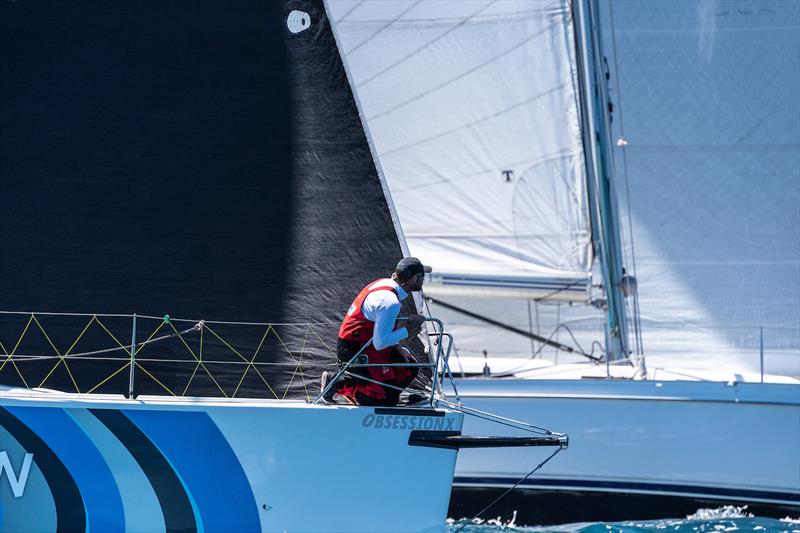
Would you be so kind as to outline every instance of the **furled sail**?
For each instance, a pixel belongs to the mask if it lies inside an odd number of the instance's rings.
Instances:
[[[0,6],[0,192],[5,206],[0,212],[0,290],[3,310],[91,313],[87,316],[0,314],[0,383],[76,391],[122,392],[128,388],[127,343],[170,335],[169,339],[139,347],[136,364],[137,392],[203,396],[314,397],[321,369],[333,365],[337,324],[356,292],[367,282],[390,273],[402,251],[322,1],[248,2],[225,0],[190,4],[168,0],[152,4],[3,2]],[[139,317],[134,331],[129,314],[192,319],[184,322]],[[202,331],[190,328],[201,318],[208,321]]]
[[[425,294],[566,300],[587,300],[589,293],[592,252],[585,186],[584,156],[580,132],[573,30],[569,2],[486,1],[472,2],[429,0],[414,2],[331,2],[331,15],[410,252],[431,264],[435,272],[426,283]]]

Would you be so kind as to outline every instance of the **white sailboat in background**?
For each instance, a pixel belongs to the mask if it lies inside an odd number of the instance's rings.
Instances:
[[[332,15],[368,130],[411,253],[424,258],[438,274],[425,286],[431,312],[446,317],[456,338],[455,374],[486,377],[457,379],[458,391],[466,404],[520,418],[533,415],[567,421],[571,451],[504,498],[505,511],[518,510],[518,523],[555,523],[580,520],[672,516],[723,503],[749,504],[755,513],[789,514],[800,507],[800,291],[798,128],[798,4],[782,2],[614,3],[585,1],[365,2],[332,1]],[[541,457],[533,450],[461,452],[450,516],[465,516],[488,494],[505,490],[526,474],[507,460],[534,465]],[[618,108],[609,114],[605,75],[608,68]]]

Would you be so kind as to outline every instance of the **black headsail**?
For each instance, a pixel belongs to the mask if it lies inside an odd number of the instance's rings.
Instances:
[[[194,331],[139,347],[135,392],[154,394],[269,397],[313,397],[321,368],[331,365],[338,321],[362,284],[387,274],[402,252],[322,1],[304,0],[251,2],[226,0],[190,3],[167,0],[156,2],[0,2],[0,199],[0,307],[4,310],[140,315],[295,325],[251,326],[208,323],[202,334]],[[0,319],[0,384],[38,386],[63,390],[119,392],[127,391],[129,355],[119,347],[132,341],[132,318],[1,314]],[[194,322],[137,319],[137,342],[189,329]]]

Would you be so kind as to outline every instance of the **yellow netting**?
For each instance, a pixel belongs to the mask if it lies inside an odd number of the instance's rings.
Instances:
[[[292,324],[304,328],[301,348],[296,351],[291,350],[276,328],[276,324],[240,324],[250,327],[264,327],[259,342],[253,351],[244,353],[223,337],[217,328],[217,324],[233,325],[237,323],[213,323],[199,322],[187,331],[179,331],[172,319],[165,315],[147,335],[146,340],[137,342],[134,360],[136,370],[142,372],[168,394],[174,396],[186,396],[196,378],[203,375],[209,378],[224,397],[229,398],[237,397],[248,374],[254,372],[263,384],[263,391],[276,399],[285,398],[294,382],[299,379],[302,383],[306,398],[311,400],[303,368],[303,361],[309,340],[313,338],[316,347],[330,355],[332,361],[336,360],[333,351],[318,332],[314,324]],[[43,326],[36,313],[29,313],[25,324],[9,351],[0,339],[3,360],[0,364],[0,373],[8,365],[12,366],[15,372],[26,388],[45,387],[62,364],[76,393],[92,393],[121,373],[131,368],[131,345],[122,343],[104,322],[105,315],[85,315],[87,320],[66,350],[61,351]],[[178,340],[187,360],[178,362],[194,364],[190,377],[181,390],[175,390],[163,382],[148,366],[162,361],[157,360],[139,359],[141,351],[168,338]],[[204,348],[207,344],[206,339],[209,335],[219,343],[215,348],[219,356],[220,345],[236,357],[234,364],[244,367],[233,391],[229,395],[209,368],[210,362],[205,357]],[[258,363],[257,359],[265,343],[272,336],[282,351],[278,356],[293,366],[290,378],[283,391],[278,391],[271,385],[258,365],[273,363]],[[93,385],[81,390],[70,366],[70,362],[96,360],[122,363]],[[73,353],[74,349],[89,332],[95,333],[102,332],[102,337],[112,344],[112,349],[103,344],[102,349],[91,352]],[[24,361],[39,360],[56,360],[38,383],[32,384],[31,379],[26,379]],[[35,332],[39,332],[52,353],[18,355],[18,348]],[[186,339],[191,332],[199,337],[199,343],[193,348]],[[125,357],[106,358],[95,355],[124,352]],[[147,320],[141,320],[137,323],[140,333]],[[218,360],[213,364],[226,363]]]

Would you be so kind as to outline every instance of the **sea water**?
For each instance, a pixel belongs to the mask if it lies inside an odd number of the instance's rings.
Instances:
[[[581,523],[547,526],[526,527],[515,525],[514,520],[504,523],[494,519],[472,521],[448,519],[446,533],[497,533],[501,532],[514,533],[518,532],[531,533],[640,533],[651,532],[666,533],[670,532],[695,533],[751,532],[766,533],[800,533],[800,516],[788,517],[781,519],[758,517],[747,512],[746,507],[725,506],[718,509],[700,509],[695,514],[682,518],[668,518],[644,521],[638,520],[630,521]]]

